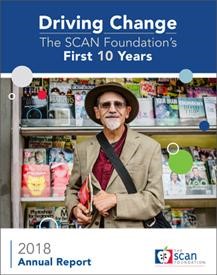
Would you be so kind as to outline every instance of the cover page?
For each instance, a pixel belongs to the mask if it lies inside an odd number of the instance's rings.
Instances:
[[[205,274],[216,274],[216,100],[217,96],[216,59],[216,14],[217,0],[128,0],[106,1],[79,0],[1,0],[0,5],[0,66],[1,70],[0,93],[0,128],[1,240],[1,274]],[[99,132],[104,133],[103,144],[99,142]]]

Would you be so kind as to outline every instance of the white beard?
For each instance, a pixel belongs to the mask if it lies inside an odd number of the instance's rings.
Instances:
[[[117,119],[106,119],[105,124],[106,127],[112,131],[113,131],[119,128],[121,124],[119,120]]]

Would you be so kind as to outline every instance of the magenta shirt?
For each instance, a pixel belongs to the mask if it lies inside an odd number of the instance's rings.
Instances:
[[[101,186],[102,190],[105,190],[108,184],[110,178],[112,174],[114,168],[110,161],[108,159],[101,147],[99,155],[94,165],[93,169],[93,173],[99,182]],[[114,150],[119,157],[120,155],[124,145],[127,133],[127,127],[126,127],[124,132],[119,140],[113,146]]]

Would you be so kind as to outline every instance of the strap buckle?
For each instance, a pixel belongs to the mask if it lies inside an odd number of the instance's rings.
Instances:
[[[153,220],[152,218],[150,222],[147,222],[145,223],[147,227],[152,228],[150,227],[154,227],[152,226],[156,223],[156,219],[154,216]]]

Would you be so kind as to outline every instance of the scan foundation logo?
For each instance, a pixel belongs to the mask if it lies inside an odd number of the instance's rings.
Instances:
[[[155,249],[155,264],[160,265],[166,265],[171,266],[169,265],[184,266],[195,266],[195,265],[199,266],[203,266],[207,263],[202,258],[201,260],[199,253],[194,251],[186,251],[182,249],[168,249],[168,245],[163,249]]]
[[[172,249],[168,249],[167,245],[164,249],[156,249],[155,252],[155,264],[172,264],[173,262],[173,251]]]

